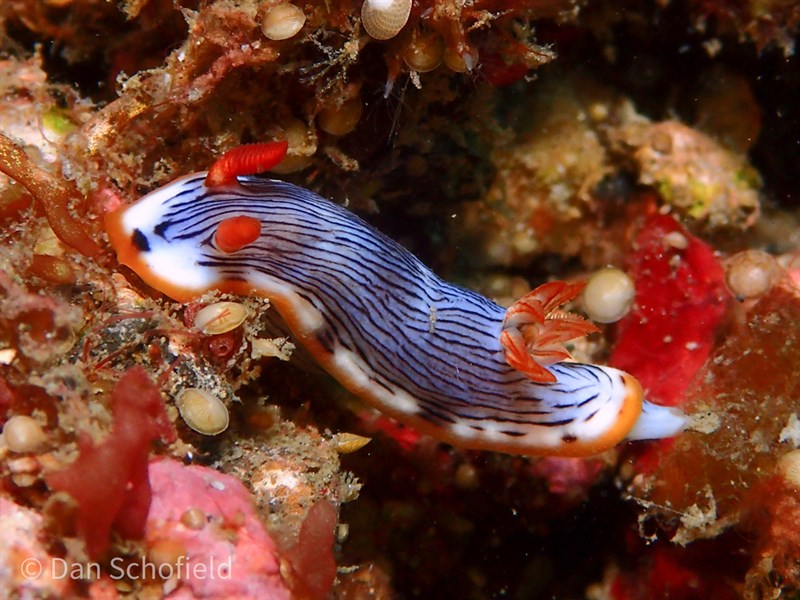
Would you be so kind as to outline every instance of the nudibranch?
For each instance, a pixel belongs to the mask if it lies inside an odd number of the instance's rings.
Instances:
[[[291,183],[250,176],[281,160],[286,145],[273,144],[223,157],[210,171],[186,175],[106,217],[107,231],[120,261],[134,270],[146,283],[178,301],[188,301],[210,290],[267,296],[298,340],[345,388],[397,419],[456,446],[528,455],[586,456],[608,449],[621,441],[674,436],[684,428],[687,419],[680,411],[647,402],[635,377],[613,368],[567,361],[562,342],[595,329],[577,317],[554,310],[582,287],[558,282],[545,284],[507,310],[479,294],[440,279],[414,255],[345,208]],[[265,163],[249,155],[261,152],[270,155]]]

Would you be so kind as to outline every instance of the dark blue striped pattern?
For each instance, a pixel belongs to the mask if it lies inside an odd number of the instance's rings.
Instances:
[[[317,340],[332,354],[343,348],[361,359],[372,384],[391,393],[402,389],[418,401],[420,416],[437,424],[460,423],[481,431],[489,420],[495,429],[512,436],[530,433],[531,424],[549,428],[591,418],[620,384],[610,372],[597,366],[562,362],[550,367],[560,380],[554,385],[536,384],[506,364],[499,340],[505,309],[477,293],[443,281],[413,255],[349,211],[306,190],[284,182],[249,177],[241,178],[239,187],[210,190],[203,186],[204,173],[176,183],[175,193],[166,197],[162,219],[152,231],[166,241],[197,240],[200,266],[216,269],[222,279],[256,280],[265,277],[289,286],[323,315],[324,327],[316,333]],[[245,214],[262,220],[262,237],[241,251],[227,255],[214,248],[213,234],[222,219]]]

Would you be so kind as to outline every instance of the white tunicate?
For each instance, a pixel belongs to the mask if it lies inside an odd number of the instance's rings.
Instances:
[[[612,323],[622,318],[629,310],[635,295],[635,288],[633,280],[624,272],[615,268],[607,268],[596,272],[590,277],[583,292],[582,301],[584,309],[589,317],[593,320],[602,323]]]
[[[747,250],[733,255],[726,263],[726,283],[735,296],[742,298],[752,298],[762,295],[770,289],[777,277],[779,270],[778,266],[774,258],[765,252],[758,250]]]
[[[219,398],[203,390],[196,388],[187,388],[180,393],[176,402],[181,416],[189,427],[199,433],[206,435],[216,435],[226,430],[229,424],[229,416],[227,407]]]
[[[207,305],[196,314],[194,322],[195,327],[204,333],[210,335],[216,335],[228,332],[240,326],[246,319],[248,315],[247,309],[243,304],[234,302],[225,301]]]
[[[276,41],[285,40],[293,37],[301,30],[305,23],[306,17],[302,9],[291,3],[281,3],[270,9],[264,16],[261,23],[261,30],[268,39]]]
[[[9,450],[18,453],[24,453],[36,451],[47,439],[41,427],[36,420],[31,417],[23,415],[18,415],[10,418],[5,424],[2,431],[4,441]]]

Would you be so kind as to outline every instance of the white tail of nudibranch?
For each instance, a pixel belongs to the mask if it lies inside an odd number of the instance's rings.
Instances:
[[[629,441],[658,439],[672,437],[685,430],[688,422],[687,414],[676,408],[659,405],[644,401],[641,412],[633,427],[624,438]]]

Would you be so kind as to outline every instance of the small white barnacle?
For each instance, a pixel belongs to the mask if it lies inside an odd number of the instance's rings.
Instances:
[[[238,327],[245,321],[248,316],[247,308],[243,304],[234,302],[226,301],[209,304],[196,313],[194,323],[195,327],[207,335],[216,335],[228,332]]]
[[[362,6],[361,13],[362,23],[369,36],[377,40],[385,40],[395,37],[402,29],[408,21],[413,0],[365,0]]]
[[[185,388],[178,396],[176,402],[181,416],[188,426],[195,431],[204,435],[217,435],[226,430],[229,424],[229,416],[227,407],[219,398],[203,390],[196,388]]]
[[[268,10],[262,19],[261,26],[262,31],[268,39],[277,41],[289,39],[297,34],[301,30],[305,23],[306,17],[302,9],[295,5],[287,2],[283,2],[276,5]]]

